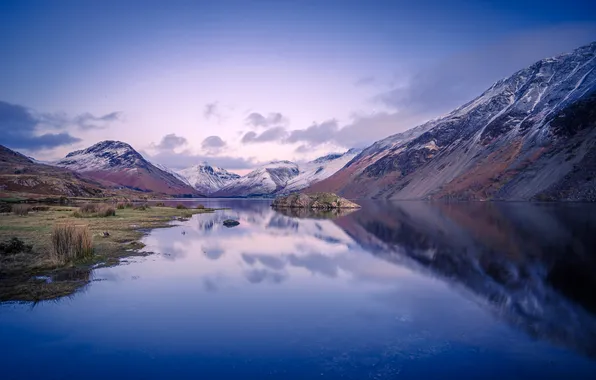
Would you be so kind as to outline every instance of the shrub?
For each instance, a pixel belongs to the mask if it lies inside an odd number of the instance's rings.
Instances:
[[[175,207],[178,209],[188,209],[188,207],[182,204],[179,204]]]
[[[134,204],[130,202],[126,202],[128,203],[125,203],[125,208],[133,208],[134,206]]]
[[[52,235],[53,258],[59,262],[63,263],[90,257],[93,255],[93,241],[91,233],[87,225],[76,225],[72,223],[55,224]]]
[[[45,206],[41,205],[43,206],[34,206],[30,209],[33,211],[37,211],[35,212],[42,211],[48,211],[50,210],[50,206]]]
[[[0,203],[0,213],[10,213],[12,210],[12,208],[10,204],[9,203],[1,202]]]
[[[4,242],[0,242],[0,255],[17,254],[23,252],[31,252],[32,246],[24,243],[23,241],[16,237],[12,238]]]
[[[99,217],[103,217],[116,216],[116,212],[114,207],[112,206],[106,205],[102,205],[97,209],[96,216]]]
[[[157,202],[155,206],[158,207],[165,207],[165,203],[163,202]]]
[[[205,209],[205,206],[201,204],[200,204],[196,206],[196,209]]]
[[[24,204],[17,204],[12,206],[12,211],[15,215],[24,216],[28,215],[30,208],[28,205]]]
[[[92,203],[87,203],[89,204],[84,204],[78,208],[81,213],[86,213],[88,214],[97,212],[97,205]]]
[[[121,210],[126,208],[126,204],[121,202],[118,202],[116,208],[120,210]]]
[[[105,204],[87,204],[82,206],[77,210],[73,214],[73,216],[78,218],[93,217],[104,217],[115,216],[116,214],[115,208],[113,206]]]
[[[134,207],[134,210],[144,211],[149,208],[148,205],[146,205],[142,204],[144,205],[139,205]]]

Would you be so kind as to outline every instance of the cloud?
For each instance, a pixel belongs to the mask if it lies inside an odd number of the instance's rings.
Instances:
[[[243,144],[260,143],[268,142],[279,141],[283,140],[287,135],[287,131],[282,127],[275,127],[270,129],[269,129],[260,134],[252,131],[248,132],[242,137],[241,141]]]
[[[172,151],[177,148],[181,147],[187,144],[188,142],[186,138],[179,136],[175,134],[169,134],[164,136],[159,144],[155,145],[155,148],[164,151]]]
[[[478,96],[493,83],[502,78],[507,77],[539,60],[570,51],[593,40],[596,33],[596,24],[578,24],[576,25],[565,25],[519,34],[495,43],[484,45],[477,49],[457,54],[411,74],[406,83],[376,96],[375,100],[397,110],[409,110],[407,112],[430,113],[436,116],[454,109]]]
[[[565,25],[547,29],[537,30],[519,35],[460,54],[453,56],[411,73],[402,78],[400,85],[376,95],[373,100],[387,106],[388,110],[365,115],[355,115],[349,123],[341,125],[331,120],[302,129],[290,131],[288,138],[280,142],[291,143],[302,143],[295,149],[296,153],[305,153],[314,147],[327,143],[331,143],[348,148],[362,148],[387,137],[415,127],[429,120],[451,111],[478,96],[497,80],[507,77],[541,59],[570,51],[593,40],[596,33],[596,25]],[[373,78],[359,78],[360,84],[369,83]]]
[[[204,139],[201,144],[202,149],[209,154],[215,155],[220,153],[227,145],[225,141],[218,136],[210,136]]]
[[[329,120],[319,124],[315,123],[306,129],[291,131],[286,141],[288,143],[304,142],[314,146],[333,140],[339,129],[338,122],[335,120]]]
[[[219,111],[218,102],[211,102],[213,103],[208,103],[204,106],[203,111],[203,115],[205,119],[209,120],[213,119],[217,119],[218,121],[221,119],[221,115]]]
[[[102,116],[97,117],[89,113],[84,113],[75,117],[73,120],[76,125],[82,130],[100,129],[104,129],[108,127],[110,123],[118,121],[122,121],[122,112],[113,112]]]
[[[267,128],[283,126],[287,126],[289,122],[285,116],[278,112],[270,113],[266,116],[256,112],[253,112],[247,116],[245,120],[245,124],[249,125],[256,128],[262,127],[263,128]]]
[[[66,132],[54,133],[48,133],[43,129],[54,128],[58,126],[45,125],[43,118],[36,114],[31,110],[23,106],[0,101],[0,132],[2,135],[2,144],[15,149],[25,149],[33,151],[56,148],[60,146],[72,144],[81,141],[81,139],[73,136]]]
[[[375,84],[376,82],[376,78],[373,76],[366,76],[358,79],[354,82],[354,85],[357,87],[363,87]]]
[[[198,163],[206,161],[213,165],[225,168],[229,170],[236,170],[251,169],[260,164],[254,157],[245,158],[226,156],[213,156],[209,155],[195,154],[188,150],[177,153],[172,151],[159,151],[153,155],[146,152],[141,152],[141,154],[152,162],[158,163],[172,169],[183,169],[189,167]]]

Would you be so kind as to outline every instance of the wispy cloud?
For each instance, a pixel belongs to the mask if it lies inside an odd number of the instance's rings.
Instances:
[[[287,131],[282,127],[273,127],[259,134],[253,131],[248,132],[242,137],[241,142],[244,144],[260,143],[269,142],[280,141],[284,139],[287,135]]]
[[[44,131],[47,127],[44,128],[44,117],[41,117],[31,110],[23,106],[0,101],[0,129],[2,136],[2,143],[12,148],[36,151],[44,149],[50,149],[82,141],[66,132],[52,133]],[[58,126],[51,126],[51,128],[62,128],[64,125]]]
[[[256,112],[251,112],[245,119],[245,124],[251,126],[255,128],[263,128],[280,127],[287,126],[289,123],[289,119],[282,114],[278,112],[274,112],[270,113],[266,116],[260,113]]]

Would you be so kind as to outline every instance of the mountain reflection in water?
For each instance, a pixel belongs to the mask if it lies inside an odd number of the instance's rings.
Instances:
[[[591,379],[596,371],[596,304],[592,292],[596,287],[596,209],[593,205],[565,204],[493,203],[360,202],[363,207],[353,212],[316,213],[309,210],[273,210],[267,200],[208,199],[184,202],[225,209],[193,216],[189,221],[176,221],[174,228],[152,230],[143,240],[147,250],[158,254],[126,259],[121,266],[97,269],[83,277],[93,280],[84,290],[58,302],[40,302],[34,308],[19,304],[0,304],[0,327],[3,379],[38,378],[72,378],[103,379],[119,372],[136,378],[279,379],[424,379],[449,378],[518,379]],[[232,229],[222,225],[226,218],[241,222]],[[66,361],[78,364],[71,366],[55,366]]]

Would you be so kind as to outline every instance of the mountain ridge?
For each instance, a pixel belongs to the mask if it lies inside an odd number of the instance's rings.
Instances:
[[[596,138],[594,113],[596,85],[596,41],[568,53],[539,61],[530,66],[496,82],[478,97],[445,115],[405,132],[374,143],[334,175],[310,187],[308,191],[332,191],[351,198],[498,200],[596,200],[593,161]],[[563,120],[565,127],[557,127]]]

